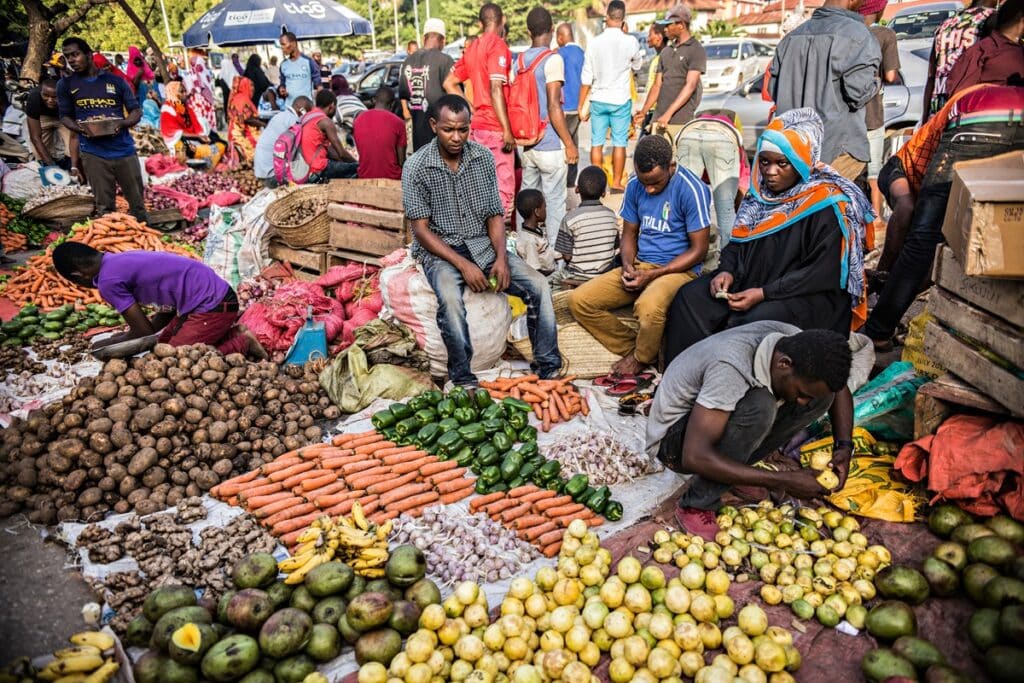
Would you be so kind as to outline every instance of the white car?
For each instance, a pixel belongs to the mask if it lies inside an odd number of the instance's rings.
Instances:
[[[701,80],[704,91],[708,93],[733,90],[741,86],[744,82],[757,74],[760,61],[757,49],[754,42],[743,38],[710,39],[703,43],[707,56],[707,69]]]

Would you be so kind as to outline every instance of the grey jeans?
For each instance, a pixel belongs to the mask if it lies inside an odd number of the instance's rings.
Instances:
[[[117,159],[109,159],[82,152],[80,156],[87,180],[92,188],[95,199],[95,212],[98,217],[116,211],[116,190],[119,185],[130,208],[131,215],[141,222],[148,222],[148,215],[145,208],[144,195],[145,186],[143,181],[139,159],[135,154]]]
[[[676,161],[701,179],[706,169],[712,190],[719,238],[719,250],[728,244],[736,215],[735,202],[740,176],[740,151],[735,135],[716,121],[699,121],[690,124],[682,131],[676,142]]]
[[[805,407],[795,403],[785,403],[778,407],[775,397],[766,388],[755,388],[749,390],[737,404],[728,420],[723,434],[717,445],[718,452],[736,462],[752,465],[760,461],[773,451],[787,444],[793,437],[825,414],[833,402],[834,394],[813,401]],[[693,475],[688,489],[679,500],[679,506],[714,510],[720,498],[731,486]],[[684,437],[689,413],[671,427],[659,445],[658,457],[670,470],[683,473],[681,462]]]

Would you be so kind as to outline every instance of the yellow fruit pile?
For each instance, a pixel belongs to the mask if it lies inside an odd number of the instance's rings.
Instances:
[[[71,636],[72,647],[63,648],[54,652],[55,659],[38,671],[34,677],[39,680],[63,683],[106,683],[112,679],[118,671],[119,665],[113,658],[114,638],[107,633],[95,631],[84,631]]]
[[[801,619],[816,616],[825,626],[835,626],[844,616],[856,627],[861,628],[866,612],[860,604],[876,596],[873,580],[876,571],[891,563],[891,555],[883,545],[870,545],[855,518],[828,508],[798,508],[788,504],[776,507],[768,500],[755,507],[738,508],[727,506],[718,511],[717,521],[720,530],[714,541],[708,542],[698,536],[658,531],[654,538],[654,560],[663,563],[673,563],[682,568],[696,566],[711,570],[721,567],[738,574],[747,571],[757,575],[765,584],[760,591],[761,598],[769,605],[788,604]]]
[[[388,540],[393,524],[392,519],[379,526],[368,521],[364,514],[360,503],[356,501],[349,516],[330,517],[326,515],[316,520],[297,537],[298,545],[293,549],[290,557],[277,563],[279,571],[288,575],[283,582],[289,585],[301,584],[308,573],[318,566],[336,559],[346,562],[356,573],[368,578],[380,578],[384,576],[384,567],[389,557]]]

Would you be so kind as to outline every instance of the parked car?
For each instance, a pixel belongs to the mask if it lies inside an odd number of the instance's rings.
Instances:
[[[759,56],[753,42],[743,38],[721,38],[709,40],[703,43],[707,56],[707,69],[701,80],[705,92],[718,92],[732,90],[739,87],[748,79],[759,72]]]
[[[364,73],[351,87],[368,108],[372,108],[374,95],[379,88],[386,85],[394,90],[397,98],[401,66],[404,60],[404,56],[400,58],[392,58],[387,61],[369,66]]]
[[[366,63],[359,61],[350,61],[346,62],[342,62],[335,66],[332,71],[332,75],[344,75],[348,80],[353,81],[364,73],[366,68]]]
[[[886,129],[898,129],[915,126],[922,116],[923,90],[928,68],[927,56],[923,57],[900,46],[900,77],[897,83],[886,85],[883,91],[883,102]],[[761,94],[765,75],[761,73],[744,82],[740,87],[725,93],[704,95],[697,111],[713,109],[727,109],[736,113],[741,121],[743,142],[748,154],[753,155],[756,150],[757,140],[768,124],[772,103],[763,100]]]
[[[757,73],[764,73],[773,59],[775,52],[775,46],[771,44],[757,40],[749,40],[754,48],[757,59]]]
[[[897,40],[913,49],[926,46],[930,50],[936,30],[946,19],[960,11],[964,5],[956,1],[946,1],[924,5],[920,5],[899,10],[887,24],[897,35]]]

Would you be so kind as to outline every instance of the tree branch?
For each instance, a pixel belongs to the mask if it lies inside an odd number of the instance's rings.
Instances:
[[[87,0],[86,2],[69,11],[59,18],[52,21],[54,31],[57,36],[61,35],[70,27],[85,17],[86,15],[93,7],[113,3],[115,0]]]

